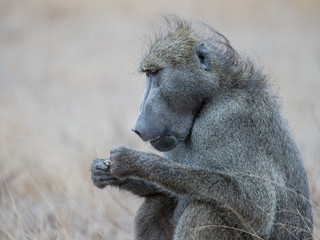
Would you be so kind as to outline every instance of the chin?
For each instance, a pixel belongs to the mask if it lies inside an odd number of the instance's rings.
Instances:
[[[152,141],[150,141],[150,144],[157,150],[161,152],[167,152],[173,150],[179,143],[178,139],[176,137],[172,136],[163,136],[156,140]]]

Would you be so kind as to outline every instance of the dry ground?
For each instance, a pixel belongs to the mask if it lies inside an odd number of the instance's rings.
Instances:
[[[95,157],[107,157],[112,145],[124,144],[140,149],[151,150],[129,131],[137,115],[145,78],[136,73],[136,65],[144,42],[146,30],[161,14],[170,13],[207,22],[228,37],[235,48],[252,57],[270,73],[283,99],[283,107],[303,156],[305,166],[309,174],[316,225],[315,238],[320,239],[319,228],[320,184],[320,93],[320,3],[316,0],[267,1],[243,0],[236,1],[200,0],[159,1],[57,0],[0,0],[0,239],[132,239],[132,228],[133,216],[140,201],[132,196],[114,189],[100,190],[92,187],[88,168]]]

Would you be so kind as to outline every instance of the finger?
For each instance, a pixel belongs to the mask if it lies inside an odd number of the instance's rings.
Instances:
[[[99,170],[105,170],[103,171],[109,170],[109,166],[108,166],[103,163],[103,165],[100,165],[100,164],[96,166],[96,169]]]
[[[92,176],[104,176],[105,175],[106,176],[111,175],[110,170],[105,171],[107,170],[98,170],[100,169],[96,170],[93,172],[92,171]]]
[[[95,179],[97,181],[108,181],[114,179],[118,179],[113,176],[108,176],[104,175],[102,176],[96,176]]]
[[[109,169],[109,167],[102,161],[94,161],[91,166],[91,170],[99,169],[104,170]]]
[[[101,182],[102,185],[108,185],[116,183],[118,180],[119,179],[113,178],[112,179],[106,180]]]

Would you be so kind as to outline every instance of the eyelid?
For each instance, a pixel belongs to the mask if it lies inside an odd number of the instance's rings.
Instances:
[[[160,70],[159,69],[153,68],[154,69],[150,69],[146,70],[146,72],[151,73],[156,73]]]
[[[144,71],[147,75],[153,74],[156,75],[161,69],[154,68],[152,69],[148,69]]]

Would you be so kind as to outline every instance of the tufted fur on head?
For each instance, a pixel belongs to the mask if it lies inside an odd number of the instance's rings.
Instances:
[[[207,70],[219,78],[219,86],[226,88],[264,88],[266,85],[266,76],[249,58],[241,56],[230,44],[228,39],[209,25],[201,22],[192,22],[173,16],[165,16],[161,22],[154,26],[154,37],[150,42],[149,46],[140,63],[139,71],[143,72],[160,69],[171,66],[172,67],[193,65],[195,58],[195,54],[196,48],[199,43],[203,43],[208,50],[210,58],[210,64],[211,68]]]

